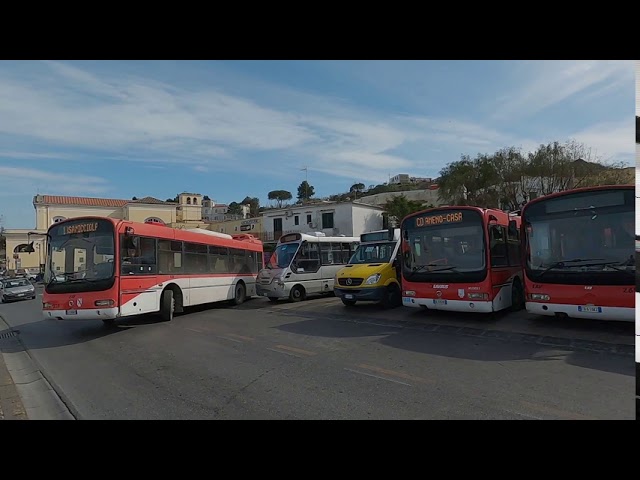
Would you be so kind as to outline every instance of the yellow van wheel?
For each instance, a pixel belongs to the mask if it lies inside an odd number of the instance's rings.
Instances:
[[[353,306],[356,304],[356,300],[350,300],[343,298],[341,298],[342,303],[346,306]]]

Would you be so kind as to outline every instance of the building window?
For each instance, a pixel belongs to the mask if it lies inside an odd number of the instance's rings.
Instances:
[[[190,205],[191,205],[191,198],[189,197],[187,197],[187,204]]]
[[[193,204],[196,205],[197,205],[197,198],[194,197],[193,200]]]
[[[153,223],[158,224],[165,225],[165,223],[162,219],[155,217],[150,217],[146,219],[145,218],[144,223]]]
[[[294,217],[294,225],[299,225],[299,216],[297,215],[295,216]]]
[[[309,224],[312,222],[312,218],[311,214],[307,214],[306,219],[306,223]]]
[[[322,213],[322,227],[323,229],[334,228],[334,214],[333,212],[329,212],[327,213]]]
[[[53,223],[57,223],[66,220],[66,218],[61,216],[57,216],[53,218]]]

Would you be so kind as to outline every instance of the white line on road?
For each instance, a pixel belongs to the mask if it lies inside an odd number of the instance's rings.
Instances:
[[[412,386],[413,385],[407,383],[379,376],[372,374],[367,373],[354,370],[348,368],[344,368],[344,370],[345,370],[362,375],[363,375],[387,381],[396,383],[408,386]]]
[[[303,356],[294,354],[294,353],[284,351],[270,348],[267,348],[267,350],[268,350],[279,353],[292,356],[299,358],[304,358]]]
[[[216,335],[217,338],[219,338],[223,339],[237,343],[244,343],[244,342],[240,340],[234,339],[224,336]]]
[[[204,331],[196,329],[190,328],[186,328],[184,329],[199,333],[205,333]]]

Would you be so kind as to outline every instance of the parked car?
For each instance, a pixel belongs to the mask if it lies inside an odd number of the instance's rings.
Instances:
[[[13,278],[11,279],[5,279],[0,282],[0,301],[3,303],[20,300],[29,299],[35,299],[36,295],[35,288],[28,278]]]

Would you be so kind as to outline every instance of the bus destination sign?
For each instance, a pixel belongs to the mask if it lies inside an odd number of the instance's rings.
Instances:
[[[426,216],[422,217],[416,217],[416,227],[421,227],[455,223],[459,223],[463,221],[463,212],[459,211],[457,212],[443,213],[439,214]]]
[[[63,235],[69,235],[81,233],[89,233],[97,231],[99,226],[98,222],[87,222],[89,223],[84,223],[68,225],[63,225]]]

